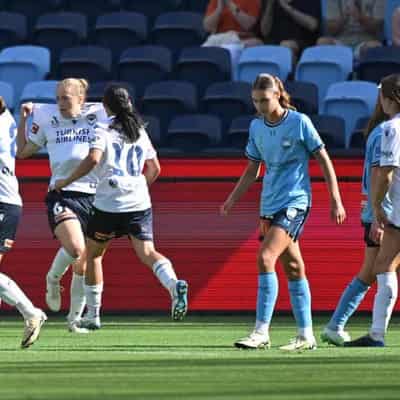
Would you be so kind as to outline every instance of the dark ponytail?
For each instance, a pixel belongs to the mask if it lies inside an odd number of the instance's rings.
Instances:
[[[6,111],[7,107],[6,103],[3,97],[1,95],[0,97],[0,115],[4,113]]]
[[[140,116],[132,104],[129,94],[125,88],[115,85],[109,85],[105,91],[103,99],[103,104],[109,108],[109,109],[115,117],[110,127],[119,131],[123,134],[128,142],[133,143],[137,141],[140,136],[140,130],[144,128],[144,123]]]

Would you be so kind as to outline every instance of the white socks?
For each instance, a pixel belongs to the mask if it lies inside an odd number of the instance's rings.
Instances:
[[[269,337],[269,324],[263,321],[256,320],[255,329],[256,332],[261,334],[267,337]]]
[[[162,285],[170,292],[171,296],[173,295],[173,291],[175,287],[177,281],[177,277],[171,263],[168,259],[165,258],[158,261],[153,264],[152,269],[154,273],[157,277]]]
[[[59,282],[67,270],[70,264],[74,263],[77,260],[71,256],[63,247],[61,247],[54,258],[51,267],[47,274],[47,279],[53,282]]]
[[[87,307],[88,311],[87,312],[86,317],[91,319],[99,317],[102,299],[103,283],[96,285],[86,285],[84,286],[87,303]]]
[[[84,290],[85,277],[77,274],[73,273],[70,290],[70,309],[67,318],[68,321],[74,321],[80,319],[84,308],[86,304],[85,289]]]
[[[29,319],[35,317],[38,313],[38,309],[35,308],[32,303],[24,293],[14,281],[4,274],[0,273],[0,298],[10,305],[16,307],[25,319]]]
[[[377,292],[375,296],[373,310],[373,319],[370,331],[370,336],[375,340],[379,340],[383,341],[397,297],[398,293],[398,284],[396,272],[389,272],[385,273],[377,274]]]

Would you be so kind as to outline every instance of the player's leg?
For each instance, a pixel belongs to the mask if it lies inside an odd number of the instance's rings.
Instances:
[[[291,241],[288,247],[279,258],[283,266],[286,275],[288,279],[288,285],[292,309],[297,325],[297,336],[287,345],[280,348],[289,351],[310,350],[317,348],[312,326],[311,299],[310,287],[306,275],[304,262],[301,253],[298,241]]]
[[[278,281],[275,269],[275,265],[277,260],[287,247],[292,240],[286,231],[281,226],[270,226],[270,221],[266,220],[261,220],[261,232],[263,236],[263,241],[260,248],[257,261],[258,269],[258,283],[256,313],[256,322],[254,330],[246,337],[239,339],[234,343],[235,347],[248,349],[252,349],[270,347],[269,329],[278,293]]]

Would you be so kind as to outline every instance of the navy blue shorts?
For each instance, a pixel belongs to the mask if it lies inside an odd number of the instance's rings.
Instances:
[[[51,229],[53,233],[57,225],[67,220],[76,219],[80,222],[83,232],[86,233],[89,220],[93,212],[93,208],[94,194],[90,194],[72,191],[63,191],[59,192],[55,191],[49,191],[45,200],[47,208],[48,220]]]
[[[367,247],[380,247],[380,244],[376,243],[369,238],[371,237],[369,237],[372,224],[370,223],[362,223],[362,224],[364,228],[364,241]]]
[[[15,238],[17,227],[18,226],[22,211],[22,207],[17,205],[9,204],[0,202],[0,253],[5,253],[10,250],[13,246]]]
[[[153,241],[153,233],[152,212],[151,208],[141,211],[118,213],[107,212],[94,208],[94,212],[92,217],[89,222],[87,236],[91,239],[100,242],[105,242],[111,239],[127,235],[132,236],[143,241]]]
[[[309,207],[305,210],[290,207],[278,211],[274,215],[270,216],[261,216],[261,230],[260,241],[264,240],[264,236],[269,226],[273,225],[278,226],[285,230],[292,239],[296,241],[302,232],[306,221],[309,214]]]

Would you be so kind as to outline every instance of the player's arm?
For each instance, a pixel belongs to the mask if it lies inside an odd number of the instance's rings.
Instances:
[[[146,167],[144,173],[145,178],[148,186],[150,187],[152,183],[154,183],[160,174],[161,170],[161,167],[159,161],[157,157],[154,157],[154,158],[146,160],[145,165]]]
[[[379,171],[380,170],[379,166],[374,166],[371,168],[370,175],[370,186],[368,195],[370,199],[374,199],[374,193],[376,192],[378,183]],[[370,233],[369,235],[372,240],[377,243],[381,243],[383,235],[383,226],[382,224],[378,224],[377,220],[374,217],[374,220],[371,226]]]
[[[392,181],[394,166],[382,166],[377,169],[379,170],[376,178],[375,185],[371,185],[372,205],[375,217],[379,225],[383,225],[387,223],[386,215],[382,207],[382,203],[387,193]]]
[[[342,224],[346,217],[346,213],[342,203],[338,184],[334,168],[326,149],[323,147],[317,150],[313,153],[321,168],[323,172],[325,180],[326,181],[330,198],[330,202],[331,218],[338,224]]]
[[[33,110],[33,103],[25,103],[21,105],[20,118],[17,130],[17,148],[16,157],[21,159],[28,158],[38,151],[41,147],[28,140],[26,138],[27,121],[28,117],[32,114]]]
[[[54,190],[60,190],[65,187],[69,185],[73,182],[88,174],[91,171],[99,164],[103,155],[103,151],[97,148],[92,148],[87,156],[70,175],[70,176],[64,179],[57,180],[54,185]]]
[[[260,161],[249,160],[247,166],[235,187],[223,205],[221,206],[220,211],[222,215],[227,215],[230,210],[243,194],[247,192],[249,188],[258,177],[259,175],[261,163]]]

